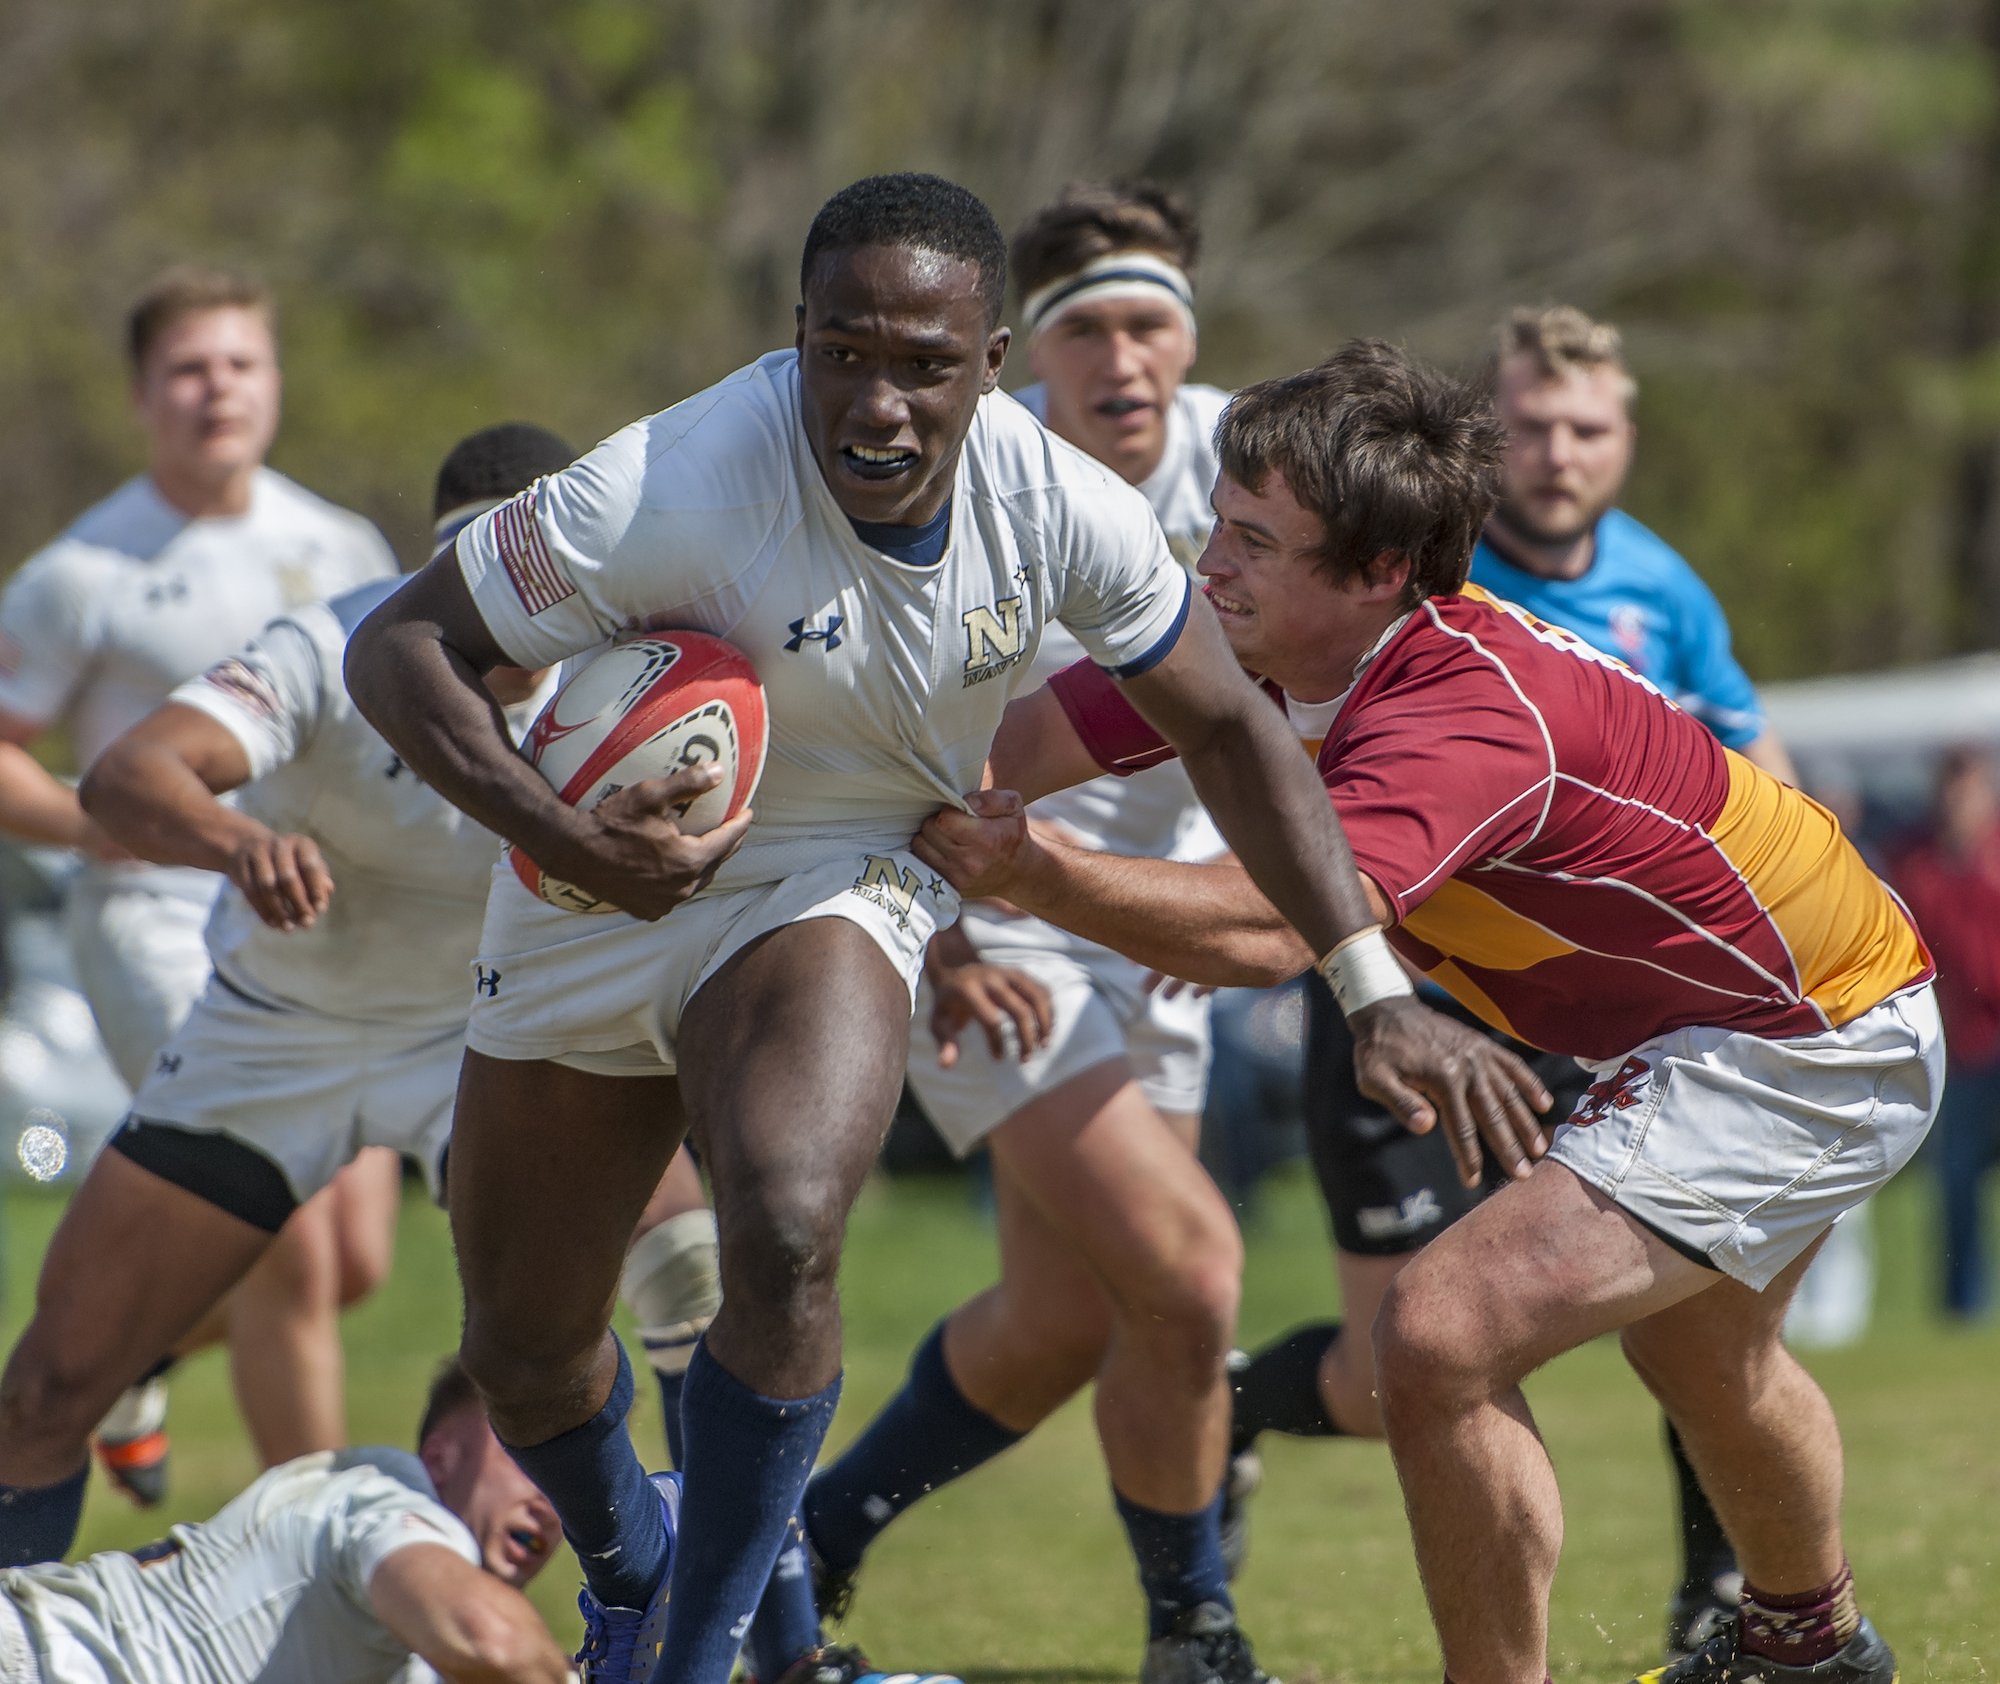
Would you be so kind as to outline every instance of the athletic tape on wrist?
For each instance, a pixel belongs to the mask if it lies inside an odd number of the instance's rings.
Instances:
[[[1316,963],[1316,969],[1328,985],[1343,1012],[1347,1016],[1386,999],[1411,996],[1414,990],[1410,980],[1388,945],[1379,925],[1372,925],[1347,937]]]

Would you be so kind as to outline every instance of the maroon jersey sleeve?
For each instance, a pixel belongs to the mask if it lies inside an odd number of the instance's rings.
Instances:
[[[1442,663],[1427,658],[1398,664],[1405,670],[1376,685],[1364,680],[1321,751],[1319,765],[1358,867],[1390,897],[1399,921],[1462,867],[1532,839],[1546,818],[1554,785],[1554,751],[1538,716],[1502,674],[1446,651]],[[1456,665],[1448,684],[1426,667]]]
[[[1106,770],[1122,777],[1175,758],[1175,752],[1120,692],[1108,673],[1086,658],[1054,674],[1047,682],[1087,751]]]

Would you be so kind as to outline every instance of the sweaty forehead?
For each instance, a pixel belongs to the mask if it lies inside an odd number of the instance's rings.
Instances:
[[[814,326],[841,322],[932,321],[957,325],[961,316],[972,322],[975,330],[983,330],[986,315],[980,267],[973,261],[920,247],[900,245],[871,245],[823,251],[816,260],[804,295],[808,319]]]

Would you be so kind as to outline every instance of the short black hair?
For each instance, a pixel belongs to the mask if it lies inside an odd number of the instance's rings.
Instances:
[[[483,1401],[455,1352],[441,1364],[432,1381],[418,1428],[417,1447],[420,1452],[423,1445],[442,1424],[469,1407],[478,1407],[484,1413]]]
[[[807,290],[821,256],[873,245],[898,246],[924,250],[973,263],[979,268],[989,331],[998,324],[1004,303],[1007,275],[1006,246],[999,225],[984,202],[964,188],[933,174],[907,172],[864,178],[833,195],[818,212],[807,235],[801,264],[801,295]]]
[[[1455,594],[1465,585],[1474,547],[1497,496],[1505,432],[1486,389],[1428,368],[1382,340],[1355,339],[1318,367],[1246,388],[1231,401],[1215,431],[1221,470],[1247,490],[1258,493],[1275,471],[1301,506],[1319,515],[1327,533],[1318,564],[1336,582],[1355,577],[1383,552],[1405,555],[1411,564],[1403,601],[1412,608],[1429,596]]]
[[[512,497],[545,475],[560,471],[575,461],[578,453],[565,441],[545,428],[525,423],[507,423],[481,430],[460,441],[445,458],[437,476],[433,512],[434,519],[472,502]]]

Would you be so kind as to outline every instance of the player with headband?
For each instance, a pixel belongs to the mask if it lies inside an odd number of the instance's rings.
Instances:
[[[670,1678],[677,1684],[724,1684],[777,1561],[840,1392],[839,1266],[846,1219],[902,1091],[921,955],[958,898],[908,850],[926,815],[978,784],[992,736],[1050,621],[1059,621],[1190,750],[1188,768],[1238,853],[1321,950],[1370,921],[1325,798],[1280,722],[1239,672],[1142,496],[999,394],[1006,251],[989,210],[953,183],[907,173],[856,182],[822,207],[806,237],[793,345],[613,437],[531,494],[484,517],[358,630],[347,657],[354,696],[426,781],[554,872],[626,911],[584,917],[552,908],[496,873],[481,958],[498,977],[476,1000],[454,1127],[450,1203],[466,1304],[464,1359],[502,1440],[557,1508],[586,1574],[587,1680]],[[569,808],[514,751],[477,676],[496,665],[569,658],[632,624],[688,626],[730,639],[757,667],[770,703],[770,749],[754,810],[698,838],[681,835],[670,813],[698,774],[634,784],[586,813]],[[634,1383],[607,1317],[632,1227],[681,1136],[691,1129],[715,1191],[725,1297],[686,1371],[684,1523],[705,1547],[673,1556],[624,1425]],[[1469,1032],[1406,1003],[1365,1015],[1360,1056],[1416,1105],[1406,1074],[1524,1163],[1540,1084]],[[1198,1511],[1159,1517],[1171,1539],[1149,1593],[1177,1600],[1173,1567]],[[792,1671],[838,1681],[854,1663],[806,1654]]]
[[[911,1087],[954,1153],[991,1149],[1001,1260],[1001,1280],[944,1319],[920,1347],[905,1385],[837,1461],[814,1476],[801,1508],[813,1579],[782,1562],[751,1644],[756,1676],[775,1679],[794,1657],[761,1640],[781,1601],[819,1594],[821,1614],[844,1618],[865,1549],[906,1507],[1017,1442],[1087,1383],[1096,1382],[1099,1426],[1116,1499],[1136,1546],[1145,1547],[1149,1511],[1203,1511],[1192,1577],[1219,1576],[1214,1449],[1229,1407],[1221,1360],[1232,1340],[1242,1246],[1228,1205],[1194,1156],[1209,1059],[1207,997],[1149,991],[1145,967],[1000,904],[973,903],[931,943],[915,1019],[936,1041],[917,1036],[907,1070]],[[1176,557],[1190,564],[1208,541],[1216,462],[1210,437],[1228,394],[1183,382],[1197,349],[1187,297],[1199,239],[1190,210],[1153,185],[1080,184],[1035,214],[1013,238],[1011,267],[1027,296],[1028,354],[1041,381],[1016,395],[1057,433],[1112,468],[1147,498]],[[1182,767],[1172,763],[1124,780],[1108,776],[1037,803],[1033,814],[1079,844],[1126,855],[1202,861],[1225,851]],[[1213,1677],[1259,1677],[1224,1605],[1151,1608],[1144,1679],[1197,1658]],[[1084,657],[1079,642],[1057,625],[1045,632],[1031,684]]]
[[[1554,1356],[1610,1331],[1668,1414],[1739,1552],[1745,1580],[1738,1620],[1647,1684],[1893,1684],[1894,1656],[1860,1613],[1843,1549],[1839,1434],[1826,1400],[1780,1339],[1786,1306],[1831,1225],[1910,1160],[1929,1126],[1943,1083],[1943,1050],[1929,956],[1911,921],[1822,809],[1724,745],[1644,678],[1585,642],[1465,582],[1475,540],[1494,503],[1505,432],[1486,398],[1376,342],[1356,342],[1321,367],[1238,394],[1219,429],[1218,530],[1200,568],[1233,649],[1314,752],[1382,926],[1338,945],[1317,964],[1344,1012],[1410,986],[1391,949],[1499,1029],[1587,1063],[1596,1079],[1540,1165],[1460,1218],[1395,1275],[1373,1328],[1381,1406],[1449,1679],[1465,1684],[1540,1684],[1547,1678],[1547,1601],[1563,1530],[1558,1491],[1519,1382]],[[995,788],[926,825],[917,851],[968,893],[996,894],[1165,969],[1206,981],[1264,980],[1304,970],[1313,956],[1234,867],[1109,858],[1031,836],[1015,795],[1160,758],[1160,738],[1083,663],[1011,709],[990,761]],[[1461,1138],[1461,1175],[1476,1179],[1480,1154]]]

